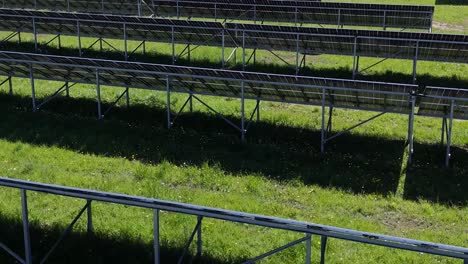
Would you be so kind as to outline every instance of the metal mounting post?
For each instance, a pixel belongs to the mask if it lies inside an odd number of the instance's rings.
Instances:
[[[307,237],[306,244],[306,257],[305,262],[306,264],[310,264],[311,262],[311,254],[312,256],[311,251],[312,243],[311,238],[311,234],[306,234],[306,239]]]
[[[322,236],[321,239],[321,257],[320,264],[324,264],[325,262],[326,245],[327,243],[327,236]]]
[[[353,54],[353,69],[352,78],[355,79],[357,75],[358,71],[359,57],[357,55],[357,35],[354,39]]]
[[[25,251],[25,264],[32,264],[32,258],[31,243],[30,239],[29,222],[28,214],[27,195],[26,190],[21,190],[21,196],[22,212],[23,232],[24,243]]]
[[[87,231],[88,235],[91,235],[93,233],[94,229],[93,225],[92,210],[92,200],[87,200]]]
[[[123,30],[124,46],[124,58],[126,62],[128,59],[128,54],[127,37],[127,32],[126,25],[124,22],[123,26]]]
[[[449,167],[450,163],[451,153],[450,154],[451,148],[451,141],[453,124],[454,106],[454,100],[452,100],[450,104],[450,114],[448,122],[449,122],[448,126],[447,135],[447,144],[446,153],[445,166],[448,167]]]
[[[170,91],[171,81],[169,76],[167,76],[166,83],[166,91],[167,115],[167,127],[168,129],[171,128],[172,124],[171,121],[171,113],[170,96]]]
[[[29,68],[30,70],[30,76],[31,88],[32,100],[32,104],[33,112],[37,111],[36,103],[35,90],[35,83],[33,69],[33,68],[31,63]]]
[[[414,123],[415,101],[415,97],[413,96],[411,96],[410,101],[410,106],[411,108],[409,116],[408,131],[408,164],[411,164],[412,162],[412,157],[414,150],[413,145],[414,137],[413,133]]]
[[[241,141],[244,142],[245,140],[245,108],[245,101],[244,94],[245,84],[243,80],[241,83]]]
[[[174,27],[172,27],[171,30],[171,42],[172,58],[172,64],[175,64],[176,59],[175,54],[175,36]]]
[[[415,84],[417,80],[417,64],[419,49],[419,41],[417,41],[416,44],[414,56],[413,63],[413,84]]]
[[[82,51],[81,38],[80,27],[80,23],[78,19],[77,24],[77,30],[78,46],[79,54],[80,58],[82,55]]]
[[[103,118],[101,110],[101,99],[100,86],[99,71],[100,70],[96,69],[96,83],[97,101],[97,106],[98,120],[101,120]]]
[[[297,34],[296,41],[296,69],[295,74],[298,75],[299,73],[299,67],[300,69],[299,60],[299,48],[300,36],[301,35]]]
[[[154,263],[156,264],[160,264],[160,251],[159,232],[159,209],[155,209],[154,211],[153,228],[153,234],[154,240],[153,244],[154,250]]]
[[[222,36],[222,42],[221,53],[222,51],[221,58],[221,65],[223,69],[225,66],[225,32],[224,28],[221,32]]]
[[[325,131],[325,93],[325,89],[322,89],[322,94],[321,117],[321,153],[323,154],[325,151],[325,136],[326,138]]]
[[[197,234],[197,257],[200,258],[202,254],[202,221],[203,217],[202,216],[198,216],[198,223],[201,223],[198,225]]]
[[[246,53],[245,48],[245,31],[243,31],[242,34],[242,70],[245,70],[246,65],[245,54]]]
[[[38,46],[37,31],[36,26],[35,19],[33,16],[32,21],[33,34],[34,42],[34,49],[36,53],[38,50]]]

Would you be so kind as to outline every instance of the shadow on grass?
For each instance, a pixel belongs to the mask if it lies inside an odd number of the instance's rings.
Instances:
[[[468,5],[468,2],[465,0],[436,0],[436,5]]]
[[[247,143],[241,144],[239,133],[219,118],[209,114],[196,112],[182,114],[172,129],[165,128],[166,116],[164,107],[151,107],[141,104],[133,104],[129,109],[117,107],[102,121],[98,122],[95,118],[96,105],[94,100],[80,98],[59,98],[47,106],[45,111],[33,113],[29,110],[30,98],[0,94],[0,109],[2,116],[0,123],[0,137],[12,141],[21,141],[38,145],[55,146],[81,152],[114,157],[131,157],[153,165],[166,160],[178,165],[194,165],[199,166],[206,163],[218,166],[228,173],[241,174],[257,174],[279,181],[298,180],[306,184],[316,184],[326,187],[333,187],[357,193],[375,193],[385,195],[395,193],[398,187],[405,144],[402,140],[391,140],[382,138],[351,135],[344,135],[329,143],[325,156],[319,153],[320,132],[308,129],[278,125],[264,122],[254,123],[247,133]],[[409,169],[405,193],[408,198],[420,197],[441,202],[463,204],[468,202],[468,193],[463,191],[468,187],[468,177],[461,177],[467,170],[468,151],[454,148],[453,168],[449,171],[444,170],[442,162],[443,153],[437,146],[425,145],[417,145],[416,152],[428,154],[415,156],[415,169]],[[440,185],[436,197],[432,190],[442,176],[441,171],[454,176]],[[320,114],[317,108],[311,108],[311,114]],[[235,122],[239,123],[239,118],[229,117]]]
[[[98,229],[94,235],[88,235],[87,233],[73,232],[65,238],[65,239],[51,255],[46,263],[61,263],[75,264],[88,263],[154,263],[154,253],[153,244],[142,241],[124,233],[113,233],[119,235],[111,235],[104,233],[100,233]],[[59,238],[65,227],[54,225],[43,225],[33,222],[30,227],[31,239],[31,244],[33,255],[33,262],[38,263],[50,249],[55,241]],[[24,256],[23,231],[21,221],[0,216],[0,241],[9,247],[21,256]],[[161,241],[161,263],[177,263],[178,258],[182,255],[183,248],[176,248],[164,245],[164,241]],[[204,253],[200,258],[187,254],[184,259],[188,260],[192,259],[194,263],[210,263],[214,264],[241,263],[245,259],[239,259],[230,261],[226,259],[224,260],[216,259]],[[0,263],[5,264],[12,264],[17,263],[14,259],[0,248]]]
[[[306,67],[300,70],[300,75],[307,76],[331,78],[351,79],[353,75],[351,65],[345,67],[319,68],[321,69]],[[419,74],[417,80],[419,85],[431,86],[452,87],[456,88],[468,86],[468,80],[462,79],[455,75],[451,77],[438,77],[427,74]],[[412,74],[405,74],[388,70],[382,73],[367,75],[359,75],[357,79],[372,81],[402,83],[408,84],[413,82],[413,78]],[[284,64],[268,63],[257,63],[256,65],[248,64],[245,70],[249,71],[266,73],[295,75],[295,68]],[[138,53],[132,54],[129,61],[165,64],[172,65],[172,57],[168,55],[149,51],[145,55]],[[123,60],[123,53],[105,49],[102,53],[95,49],[84,49],[83,57],[117,60]],[[181,58],[177,60],[177,65],[201,67],[218,69],[221,68],[221,62],[215,62],[207,59],[203,60],[193,60],[189,61],[185,58]],[[39,53],[54,55],[75,56],[79,53],[77,49],[65,47],[60,49],[49,46],[43,46],[39,49]],[[34,53],[34,47],[33,43],[26,42],[19,45],[14,42],[1,43],[0,48],[4,50],[30,52]],[[232,64],[228,69],[238,70],[242,70],[242,64]]]
[[[406,199],[416,199],[421,198],[428,199],[435,202],[447,202],[451,204],[459,205],[468,204],[468,176],[468,149],[464,149],[457,147],[452,147],[451,154],[452,158],[450,162],[458,166],[453,166],[449,169],[444,167],[442,157],[445,153],[445,147],[438,145],[424,145],[416,143],[414,146],[415,151],[414,162],[407,171],[406,175],[405,190],[404,194]]]

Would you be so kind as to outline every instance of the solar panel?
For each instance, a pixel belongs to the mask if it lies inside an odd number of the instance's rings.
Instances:
[[[450,113],[451,105],[453,102],[454,118],[468,120],[468,89],[443,88],[441,87],[432,87],[424,87],[423,91],[421,92],[422,96],[420,100],[419,105],[418,114],[420,115],[438,117],[449,117]]]
[[[29,69],[32,65],[35,78],[39,79],[74,82],[92,84],[96,83],[96,70],[99,70],[100,82],[103,85],[165,90],[166,78],[171,77],[172,90],[176,92],[200,94],[241,98],[242,84],[244,84],[244,98],[314,105],[319,105],[323,103],[337,107],[402,113],[406,113],[410,111],[408,100],[418,86],[411,85],[348,80],[259,73],[178,66],[81,58],[0,51],[0,75],[10,75],[17,77],[29,78]]]
[[[223,42],[221,31],[227,32],[224,42],[225,47],[233,47],[244,44],[244,48],[290,51],[306,54],[332,54],[390,58],[411,59],[468,63],[468,36],[463,35],[398,32],[320,28],[303,28],[283,26],[230,23],[222,24],[214,22],[186,21],[176,20],[107,15],[85,14],[75,14],[56,12],[34,11],[0,9],[0,30],[10,31],[12,30],[33,32],[33,20],[39,33],[77,35],[77,23],[79,23],[81,36],[87,36],[123,39],[124,24],[130,29],[125,31],[129,40],[143,40],[165,42],[172,42],[172,28],[174,28],[174,43],[188,43],[204,45],[220,46]]]
[[[9,0],[3,0],[3,7],[16,8],[45,9],[61,11],[103,13],[131,15],[152,15],[174,17],[193,17],[238,20],[254,20],[276,22],[292,22],[299,23],[362,26],[371,26],[387,28],[396,28],[431,29],[434,6],[395,5],[323,2],[310,0],[304,1],[252,0],[254,1],[238,0],[227,1],[223,0],[147,0],[143,1],[133,0],[102,1],[90,0],[21,0],[17,1]]]
[[[77,36],[79,31],[80,37],[98,37],[120,39],[124,39],[124,23],[126,28],[125,32],[127,40],[133,40],[163,42],[187,43],[205,45],[214,45],[219,46],[222,42],[222,35],[219,33],[224,29],[220,23],[212,22],[175,20],[122,16],[90,14],[22,10],[0,9],[0,30],[5,31],[10,31],[33,32],[34,26],[38,34],[56,34]],[[225,45],[229,45],[234,46],[230,38],[225,38]],[[172,39],[172,32],[174,32],[174,36]]]
[[[225,26],[238,43],[245,43],[245,48],[273,49],[291,51],[297,51],[307,54],[327,54],[354,55],[354,46],[356,45],[356,55],[361,56],[408,59],[414,59],[415,57],[419,60],[455,62],[468,63],[468,35],[399,32],[341,29],[319,28],[303,28],[283,26],[263,25],[232,23],[226,23]]]

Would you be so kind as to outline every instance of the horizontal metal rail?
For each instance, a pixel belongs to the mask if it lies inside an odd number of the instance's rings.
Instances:
[[[32,191],[56,195],[82,199],[86,200],[87,206],[93,201],[138,207],[184,214],[198,216],[198,223],[201,223],[201,217],[221,220],[277,229],[285,230],[313,235],[318,235],[324,238],[333,238],[369,244],[424,253],[467,260],[468,258],[468,248],[435,243],[403,238],[342,228],[274,217],[203,206],[129,195],[106,192],[48,184],[8,178],[0,177],[0,186],[18,189],[22,191],[23,203],[23,213],[27,221],[27,214],[26,191]],[[197,226],[195,230],[202,230]],[[30,225],[26,222],[25,228]]]

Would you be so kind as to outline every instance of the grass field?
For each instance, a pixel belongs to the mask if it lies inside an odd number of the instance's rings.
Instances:
[[[96,121],[95,89],[91,86],[78,86],[70,90],[70,98],[60,98],[36,113],[31,113],[29,80],[14,79],[14,96],[7,95],[5,86],[0,94],[0,163],[0,175],[15,178],[144,196],[288,218],[366,231],[468,247],[468,122],[455,121],[453,135],[454,144],[452,166],[448,169],[443,167],[444,148],[439,145],[441,119],[416,117],[414,164],[408,167],[406,146],[407,116],[387,114],[330,143],[324,156],[319,153],[320,108],[265,102],[261,104],[261,122],[254,123],[248,133],[246,144],[240,142],[238,133],[196,101],[193,113],[184,113],[171,130],[165,128],[165,94],[151,91],[132,91],[130,109],[120,103],[103,121]],[[49,263],[150,263],[152,256],[152,214],[150,210],[95,204],[94,212],[96,235],[92,239],[85,234],[85,223],[81,219],[75,232],[59,247]],[[235,263],[253,257],[297,238],[295,234],[206,219],[203,226],[205,256],[197,262],[220,263]],[[33,253],[38,257],[46,252],[82,205],[84,201],[29,193],[32,224]],[[462,263],[450,259],[357,244],[331,239],[327,251],[327,260],[331,263]],[[177,259],[197,219],[163,212],[161,216],[163,256],[166,263],[172,263]],[[22,253],[19,192],[2,188],[0,195],[0,241]],[[468,65],[440,63],[420,63],[420,79],[431,83],[468,87]],[[451,33],[467,33],[468,5],[447,4],[451,0],[440,0],[436,8],[435,22],[449,25]],[[350,75],[351,59],[338,56],[315,56],[309,60],[310,74],[344,77]],[[411,62],[396,60],[377,66],[364,78],[403,81],[410,77]],[[333,130],[340,131],[373,115],[372,113],[336,109]],[[239,122],[239,100],[203,97],[209,104],[233,120]],[[305,250],[302,244],[268,259],[264,263],[297,263],[304,259]],[[219,64],[219,50],[204,48],[193,53],[192,59],[202,65]],[[61,85],[55,82],[37,81],[37,96],[42,99]],[[103,100],[108,104],[116,99],[121,88],[102,87]],[[167,44],[149,46],[163,60],[168,58]],[[313,237],[313,263],[318,263],[319,237]],[[387,3],[434,4],[434,1],[382,1]],[[186,98],[177,94],[173,99],[173,109],[180,107]],[[0,251],[0,263],[14,263],[4,252]],[[68,48],[77,47],[70,37],[63,42]],[[269,66],[268,71],[288,71],[280,66]],[[265,64],[276,63],[265,54],[261,54]],[[254,102],[248,102],[246,112],[254,110]],[[376,60],[362,60],[363,65]]]

